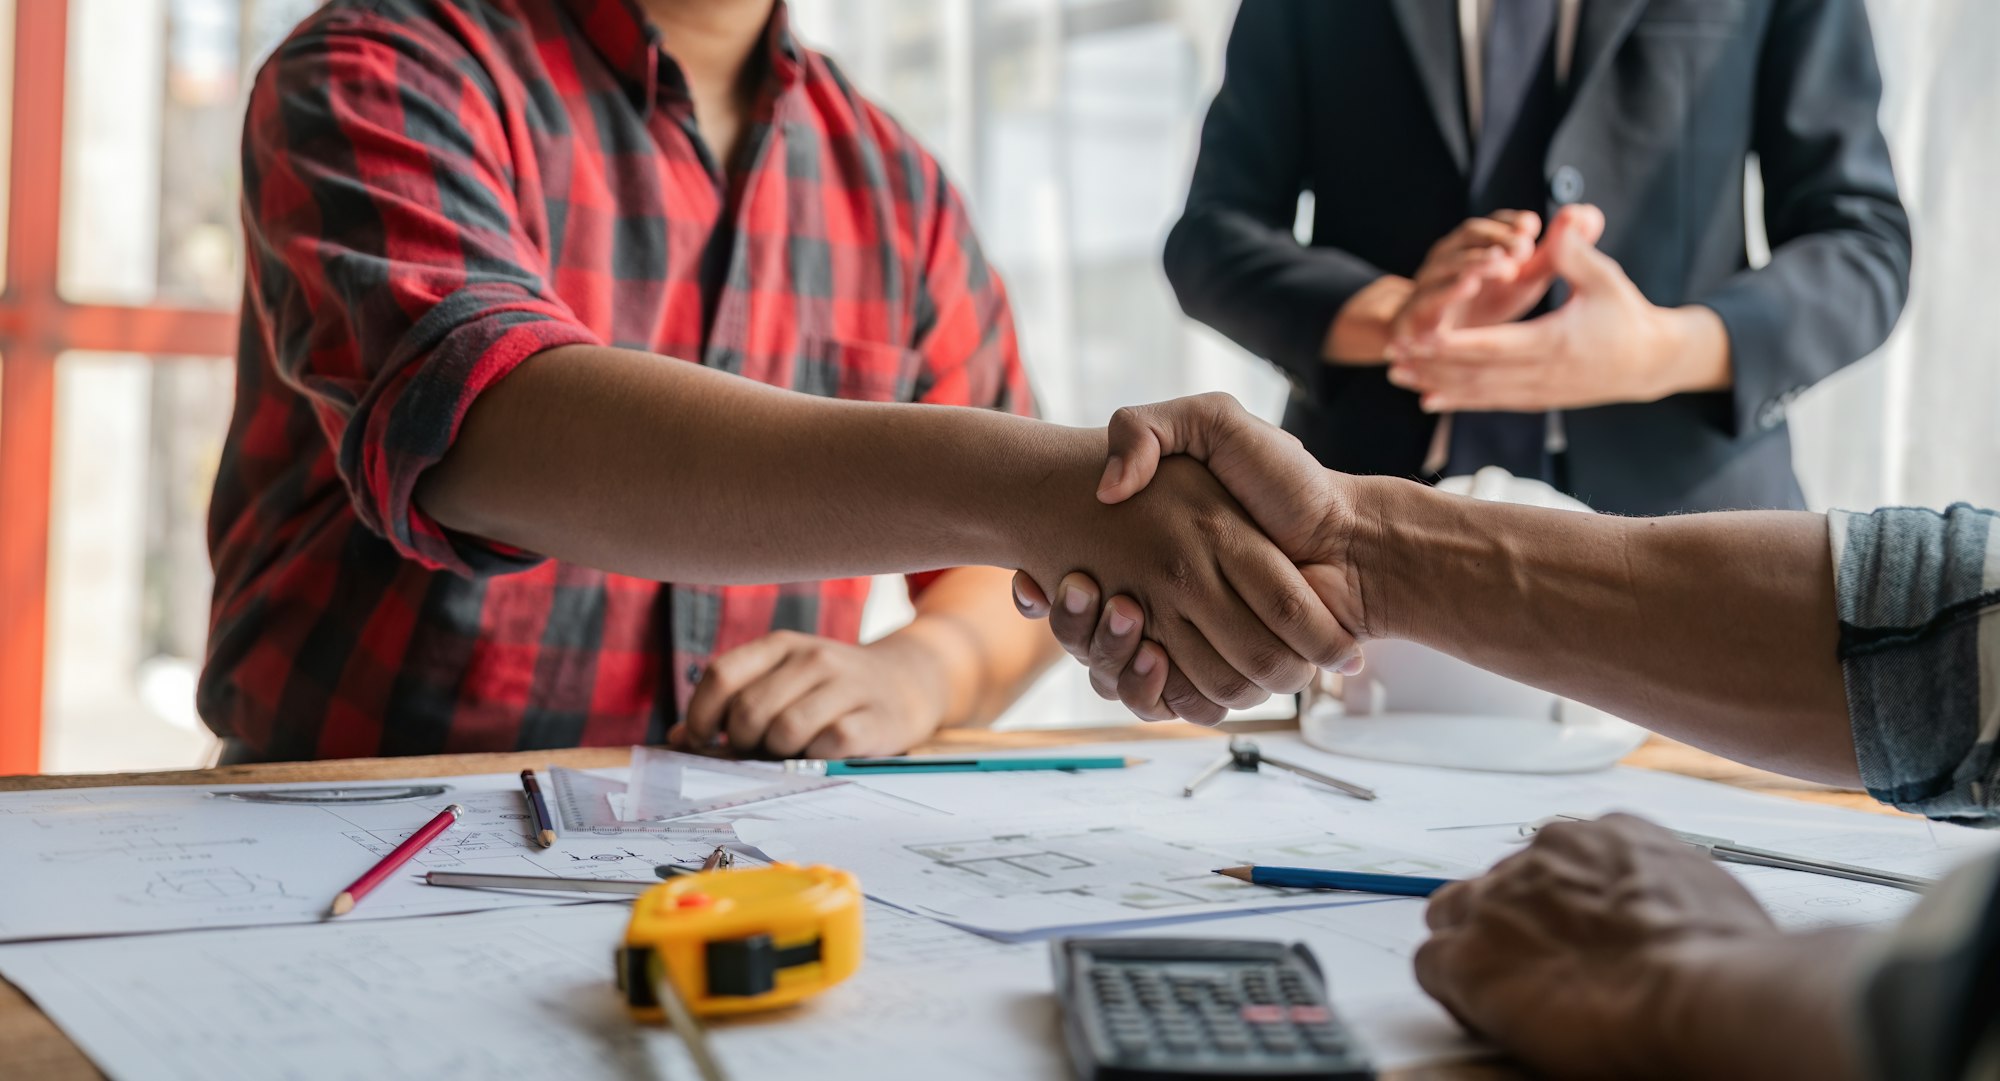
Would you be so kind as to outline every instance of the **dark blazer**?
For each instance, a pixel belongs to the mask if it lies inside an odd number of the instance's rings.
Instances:
[[[1785,409],[1797,394],[1881,344],[1907,296],[1911,236],[1877,118],[1881,83],[1862,0],[1582,0],[1568,110],[1546,158],[1550,205],[1586,200],[1602,207],[1609,223],[1601,244],[1654,304],[1704,303],[1719,314],[1730,336],[1734,390],[1564,412],[1569,489],[1598,509],[1624,513],[1803,505],[1791,468]],[[1467,217],[1468,147],[1455,0],[1243,0],[1228,47],[1225,80],[1207,115],[1186,210],[1166,242],[1165,267],[1185,312],[1282,367],[1295,386],[1285,425],[1333,469],[1408,476],[1418,473],[1437,422],[1419,410],[1416,395],[1388,384],[1384,367],[1331,367],[1319,357],[1329,322],[1354,293],[1383,273],[1413,274],[1431,245]],[[1745,251],[1745,161],[1760,160],[1771,263],[1752,271]],[[1298,194],[1315,194],[1309,245],[1293,239]]]

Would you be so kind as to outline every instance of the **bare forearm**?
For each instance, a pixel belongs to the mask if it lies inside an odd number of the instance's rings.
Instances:
[[[1839,665],[1832,573],[1823,517],[1801,513],[1765,512],[1631,519],[1477,502],[1401,481],[1370,479],[1358,482],[1362,524],[1357,551],[1370,637],[1410,638],[1494,671],[1581,701],[1741,761],[1806,778],[1851,785],[1858,781]]]
[[[1062,652],[1044,623],[1021,618],[1010,598],[1011,572],[993,567],[963,567],[940,576],[916,601],[917,614],[910,624],[877,643],[875,647],[905,653],[909,668],[934,701],[941,727],[986,725],[1004,711]]]
[[[967,564],[1017,564],[1014,540],[1035,491],[1052,474],[1086,459],[1101,437],[982,410],[893,406],[813,398],[643,353],[596,347],[563,347],[532,358],[478,398],[449,454],[419,486],[418,502],[445,527],[596,568],[661,580],[703,584],[800,580]]]

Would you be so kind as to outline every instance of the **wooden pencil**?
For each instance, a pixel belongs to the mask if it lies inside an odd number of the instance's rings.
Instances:
[[[370,869],[337,895],[330,908],[330,917],[338,917],[352,911],[358,901],[387,879],[390,875],[455,823],[463,811],[462,806],[454,803],[445,809],[379,861]]]
[[[537,839],[543,848],[551,847],[557,842],[553,819],[533,769],[523,769],[519,775],[531,816],[534,821]]]

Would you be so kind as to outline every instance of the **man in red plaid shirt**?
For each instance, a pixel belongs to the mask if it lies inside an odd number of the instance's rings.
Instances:
[[[1033,409],[1002,285],[982,257],[959,197],[918,143],[789,34],[783,4],[757,0],[334,0],[293,33],[262,71],[250,100],[243,157],[248,270],[235,412],[210,515],[217,590],[198,705],[234,760],[429,753],[663,741],[817,757],[901,751],[943,725],[991,719],[1053,654],[1046,632],[1014,615],[999,565],[1026,567],[1048,589],[1080,567],[1147,600],[1186,717],[1293,688],[1341,649],[1332,615],[1200,467],[1166,471],[1157,496],[1109,509],[1090,498],[1104,438],[1008,417]],[[855,646],[867,579],[828,576],[957,567],[911,577],[917,620],[879,643]],[[865,402],[978,407],[918,410]]]

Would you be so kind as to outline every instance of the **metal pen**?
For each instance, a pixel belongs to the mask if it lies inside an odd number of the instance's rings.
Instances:
[[[626,896],[638,896],[657,886],[657,882],[626,879],[565,878],[557,876],[547,876],[431,871],[426,874],[424,880],[428,885],[468,888],[486,888],[612,894]]]
[[[1786,853],[1739,844],[1724,838],[1670,829],[1669,833],[1681,842],[1704,851],[1717,861],[1802,872],[1922,893],[1935,884],[1935,878],[1901,873]],[[1544,825],[1556,821],[1589,821],[1578,815],[1554,815],[1523,827],[1523,835],[1531,835]]]

